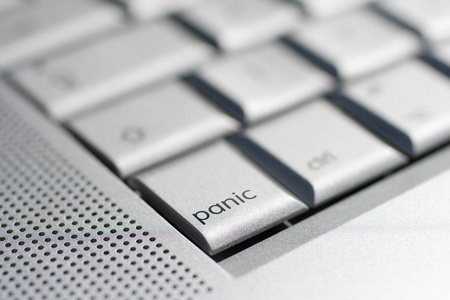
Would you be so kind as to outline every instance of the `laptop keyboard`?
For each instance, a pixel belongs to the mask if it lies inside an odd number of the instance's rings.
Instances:
[[[14,72],[12,76],[14,80],[37,100],[41,106],[57,119],[66,120],[72,115],[109,100],[114,97],[142,86],[190,69],[207,58],[212,53],[212,49],[199,41],[172,22],[164,21],[155,23],[141,24],[120,32],[113,36],[92,43],[75,51],[29,65]]]
[[[175,81],[167,83],[135,96],[101,109],[95,110],[71,121],[69,125],[77,134],[107,159],[115,170],[124,178],[135,172],[158,163],[218,137],[225,136],[237,131],[239,127],[239,123],[221,112],[184,84]]]
[[[398,61],[409,57],[420,51],[420,44],[410,33],[387,22],[380,16],[369,10],[362,9],[326,20],[306,23],[290,36],[294,45],[301,51],[340,78],[347,80],[353,80],[377,71]]]
[[[417,157],[433,149],[450,138],[450,102],[448,98],[450,94],[450,85],[446,76],[436,71],[422,61],[414,59],[395,67],[346,87],[343,93],[333,97],[344,109],[366,126],[376,132],[383,138],[411,157]]]
[[[408,164],[450,141],[450,4],[443,0],[404,0],[370,2],[363,0],[225,0],[125,0],[112,2],[91,0],[20,0],[0,2],[0,65],[4,80],[24,93],[52,119],[57,120],[169,221],[207,253],[212,256],[281,224],[290,225],[289,220],[312,212]]]
[[[121,25],[122,14],[115,7],[95,1],[82,1],[78,0],[70,1],[46,0],[14,0],[16,4],[6,5],[0,10],[0,67],[7,68],[17,64],[23,63],[44,54],[49,54],[54,50],[67,46],[81,40],[86,39]]]

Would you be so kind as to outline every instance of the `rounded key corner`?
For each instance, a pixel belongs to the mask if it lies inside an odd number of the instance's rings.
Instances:
[[[247,157],[256,163],[260,168],[266,172],[283,186],[287,191],[291,192],[296,200],[306,204],[308,207],[312,207],[316,206],[315,199],[315,193],[313,186],[306,180],[264,149],[250,138],[242,134],[240,134],[230,138],[230,142]]]
[[[245,126],[247,124],[245,115],[243,109],[237,104],[228,97],[222,92],[218,89],[205,78],[204,79],[200,72],[199,74],[193,74],[186,78],[186,82],[194,88],[198,92],[207,100],[212,104],[217,106],[220,110],[225,112],[225,113]]]

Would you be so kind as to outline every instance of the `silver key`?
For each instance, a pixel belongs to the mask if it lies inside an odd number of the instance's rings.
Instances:
[[[293,37],[293,41],[299,43],[302,50],[312,56],[333,73],[344,79],[354,79],[368,74],[383,68],[397,61],[411,56],[420,51],[420,43],[413,34],[390,23],[369,10],[362,10],[327,20],[306,23]]]
[[[181,18],[213,41],[220,47],[227,50],[235,50],[240,49],[275,38],[277,36],[287,33],[295,27],[298,21],[299,13],[288,4],[271,0],[214,0],[189,10],[180,16]]]
[[[127,9],[133,17],[143,20],[146,19],[153,19],[170,13],[179,11],[190,7],[202,2],[204,0],[118,0],[126,5]]]
[[[315,67],[288,48],[278,43],[271,43],[262,47],[227,57],[203,67],[198,71],[198,75],[204,83],[199,83],[204,89],[216,91],[224,96],[213,97],[222,106],[243,123],[252,123],[260,120],[331,89],[333,82],[329,76]]]
[[[150,204],[162,211],[166,218],[171,220],[204,250],[210,254],[215,254],[276,225],[287,219],[307,210],[307,206],[292,196],[249,162],[226,142],[220,142],[153,170],[139,175],[132,184],[139,189]]]
[[[74,120],[70,124],[74,131],[103,157],[123,177],[190,149],[212,139],[234,131],[238,126],[237,122],[217,110],[189,88],[178,82],[172,82],[159,87],[142,92],[125,100],[92,112]]]
[[[370,0],[294,0],[300,3],[305,10],[307,14],[313,17],[317,18],[321,18],[328,17],[340,14],[357,8],[366,4],[370,2]]]
[[[444,70],[450,74],[450,42],[437,47],[436,46],[433,50],[435,57],[433,60],[440,60],[435,62],[435,63],[439,64],[438,65],[443,63],[445,66],[443,67],[447,70]]]
[[[450,2],[447,0],[384,0],[379,4],[382,10],[422,35],[425,39],[431,42],[440,42],[450,39]]]
[[[37,64],[26,67],[13,74],[13,79],[33,96],[44,109],[54,117],[60,119],[65,119],[74,114],[147,83],[153,82],[189,69],[209,57],[212,52],[212,48],[196,39],[182,29],[167,21],[163,21],[129,28],[120,34],[99,41],[86,47],[59,57]]]
[[[246,136],[233,139],[234,143],[270,173],[276,177],[289,189],[311,206],[317,206],[381,175],[401,165],[406,162],[406,157],[382,142],[325,100],[317,100],[306,105],[281,117],[252,128],[247,131]]]
[[[25,3],[19,0],[3,0],[1,1],[0,2],[0,14],[3,14],[10,11],[11,9],[20,7],[21,6],[25,4]]]
[[[15,64],[35,58],[59,47],[67,46],[72,43],[119,26],[123,20],[122,12],[115,6],[98,1],[82,0],[63,1],[59,0],[47,0],[25,5],[19,9],[15,9],[11,13],[2,15],[0,19],[0,68],[10,67]]]
[[[409,155],[414,157],[422,154],[449,140],[450,136],[450,83],[448,78],[419,60],[412,60],[368,79],[349,86],[345,89],[345,94],[353,100],[342,97],[335,98],[339,103],[357,118],[398,148]]]

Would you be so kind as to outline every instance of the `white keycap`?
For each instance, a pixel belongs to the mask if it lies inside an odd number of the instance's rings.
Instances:
[[[311,206],[316,206],[336,197],[384,174],[406,162],[406,157],[383,142],[345,115],[339,110],[324,100],[316,100],[290,113],[250,129],[244,135],[231,139],[237,146],[294,193]]]
[[[143,194],[146,200],[164,214],[166,218],[172,221],[205,251],[210,254],[215,254],[276,225],[287,219],[307,210],[307,206],[292,196],[251,163],[226,142],[220,142],[213,145],[138,176],[133,183]]]
[[[118,8],[112,5],[98,1],[86,0],[72,0],[68,1],[54,0],[47,0],[25,5],[18,9],[14,9],[11,13],[1,15],[0,21],[0,68],[10,67],[15,64],[35,58],[59,47],[67,46],[70,44],[117,27],[122,23],[123,14]]]
[[[419,60],[412,60],[368,79],[349,86],[345,89],[345,94],[353,100],[340,98],[336,100],[357,118],[384,138],[410,156],[418,156],[449,140],[450,136],[450,79]]]
[[[221,48],[228,50],[235,50],[240,49],[265,41],[272,39],[280,35],[288,33],[296,26],[299,16],[299,12],[288,4],[271,0],[212,0],[190,10],[181,15],[182,19],[215,43]]]
[[[446,0],[385,0],[380,3],[381,9],[404,24],[418,32],[427,40],[431,42],[439,42],[447,40],[450,40],[450,1]]]
[[[153,19],[164,15],[182,10],[198,4],[205,0],[118,0],[125,4],[128,10],[132,16],[138,19]]]
[[[209,57],[212,50],[209,46],[196,39],[184,30],[167,21],[163,21],[129,28],[121,33],[96,42],[85,47],[58,57],[24,68],[13,74],[13,78],[29,93],[34,97],[41,106],[55,118],[64,119],[71,115],[147,83],[153,82],[189,69]]]
[[[70,127],[112,166],[117,173],[124,177],[197,146],[210,140],[232,132],[237,129],[238,123],[213,107],[202,97],[186,86],[178,82],[173,82],[138,94],[103,108],[94,111],[70,122]]]
[[[444,68],[446,72],[450,75],[450,42],[448,42],[433,49],[434,59],[437,60],[435,59],[439,60],[435,63],[440,64],[444,63]]]
[[[370,0],[294,0],[301,4],[307,14],[313,17],[320,18],[328,17],[340,14],[354,9],[362,6],[370,2]]]
[[[313,21],[306,23],[293,37],[294,42],[299,43],[302,50],[312,56],[333,73],[344,79],[354,79],[383,68],[397,61],[411,56],[420,50],[420,42],[413,34],[387,21],[373,12],[367,10],[363,10],[321,21]]]
[[[25,4],[23,1],[17,0],[1,0],[0,3],[0,14],[9,13],[11,9],[20,7],[21,6]]]
[[[214,94],[222,94],[212,98],[243,123],[253,123],[287,108],[332,89],[333,82],[329,76],[315,67],[282,44],[272,43],[243,53],[229,56],[205,66],[200,69],[198,74],[203,82],[199,84],[208,92],[214,91]]]

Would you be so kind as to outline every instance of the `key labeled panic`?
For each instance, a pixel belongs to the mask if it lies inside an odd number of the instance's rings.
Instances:
[[[206,225],[205,221],[210,218],[211,215],[216,215],[221,214],[229,210],[242,204],[246,203],[245,200],[249,200],[257,198],[257,195],[252,193],[250,190],[246,190],[239,194],[232,193],[233,196],[222,201],[209,206],[207,210],[200,210],[193,214],[193,215],[202,225]]]

